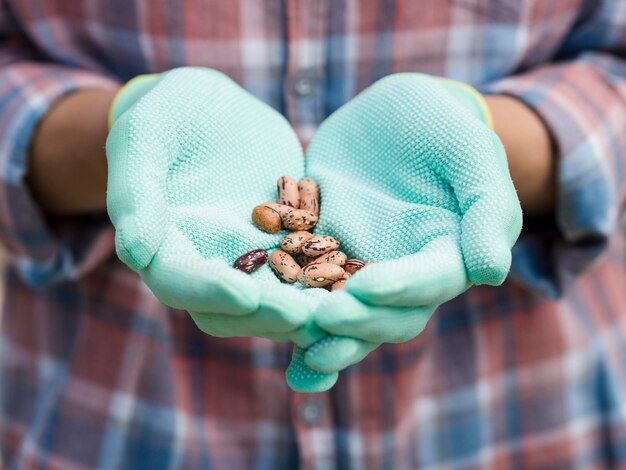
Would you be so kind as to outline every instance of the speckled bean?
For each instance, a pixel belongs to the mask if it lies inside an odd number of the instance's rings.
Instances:
[[[286,252],[292,254],[298,254],[302,253],[302,247],[306,241],[313,237],[313,235],[306,231],[298,231],[289,234],[285,236],[281,242],[281,248]]]
[[[283,226],[290,230],[299,231],[312,229],[317,224],[318,216],[311,212],[298,209],[293,209],[286,214],[282,216]]]
[[[351,273],[345,272],[340,280],[333,283],[331,287],[331,291],[339,290],[345,288],[345,284],[347,280],[351,277]]]
[[[303,253],[309,256],[320,256],[331,251],[337,250],[340,244],[336,239],[330,236],[314,236],[307,240],[304,244],[302,248]]]
[[[346,281],[344,280],[340,280],[333,283],[330,290],[333,291],[341,290],[345,288],[345,285]]]
[[[301,268],[289,254],[281,250],[275,250],[270,257],[270,266],[276,273],[280,277],[287,282],[292,283],[296,281],[299,272]]]
[[[313,262],[318,258],[307,256],[302,253],[297,255],[297,260],[299,264],[303,267]]]
[[[255,249],[241,256],[234,262],[233,266],[234,268],[247,273],[250,273],[254,271],[264,264],[268,259],[268,254],[266,250],[262,249]]]
[[[286,205],[273,202],[270,201],[260,205],[270,208],[280,214],[281,218],[282,217],[286,215],[293,210],[292,208]]]
[[[343,252],[339,251],[332,251],[319,257],[313,259],[307,264],[331,263],[343,267],[347,260],[347,256]],[[312,257],[308,257],[309,259]]]
[[[314,213],[319,215],[319,190],[317,184],[313,179],[307,177],[301,179],[298,183],[298,187],[300,199],[300,208]]]
[[[288,176],[283,176],[278,179],[277,185],[278,189],[278,202],[280,203],[296,209],[300,208],[300,195],[298,187],[296,180]]]
[[[353,274],[365,266],[365,264],[363,261],[356,259],[348,259],[345,264],[344,269],[351,274]]]
[[[333,283],[341,279],[345,271],[339,266],[329,263],[314,263],[306,266],[300,270],[297,276],[298,281],[304,285],[310,287],[324,287]]]

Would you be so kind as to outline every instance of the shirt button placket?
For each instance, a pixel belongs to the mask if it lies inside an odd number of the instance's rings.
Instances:
[[[323,416],[323,406],[318,400],[311,398],[306,401],[302,402],[299,406],[299,416],[303,423],[310,425],[314,425],[318,424],[321,420]]]
[[[312,72],[305,71],[298,74],[293,81],[292,89],[295,95],[301,98],[307,97],[313,93],[317,85],[318,81]]]
[[[297,441],[301,468],[308,470],[335,468],[336,460],[332,429],[332,415],[329,403],[329,392],[308,394],[293,393],[292,418]]]

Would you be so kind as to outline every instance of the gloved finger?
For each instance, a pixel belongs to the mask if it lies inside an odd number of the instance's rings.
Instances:
[[[331,388],[336,382],[338,378],[338,373],[328,373],[317,371],[312,369],[305,363],[304,358],[305,350],[295,345],[294,348],[291,362],[285,374],[287,383],[291,389],[297,392],[309,393],[322,392]]]
[[[252,336],[265,338],[276,342],[291,343],[303,348],[307,348],[328,334],[316,327],[312,330],[308,329],[309,324],[293,331],[277,333],[276,332],[252,333],[252,330],[247,326],[245,335],[242,331],[226,328],[218,319],[214,319],[209,316],[205,318],[199,318],[193,314],[190,315],[198,327],[205,333],[217,337],[226,338]],[[244,319],[246,317],[233,317]]]
[[[498,285],[503,282],[510,268],[511,260],[511,250],[520,233],[522,224],[522,213],[519,201],[509,173],[505,151],[499,139],[491,130],[485,128],[485,133],[473,136],[472,146],[479,148],[478,161],[472,161],[469,167],[467,163],[452,161],[450,165],[442,166],[442,172],[447,173],[460,166],[464,168],[462,177],[449,173],[446,178],[453,188],[462,212],[461,229],[461,246],[466,268],[471,281],[476,284]],[[458,153],[450,152],[451,156]]]
[[[261,290],[258,282],[250,276],[232,268],[220,259],[205,259],[199,255],[189,241],[176,231],[170,231],[169,237],[147,268],[140,272],[143,279],[159,300],[171,307],[192,311],[208,311],[232,315],[247,315],[257,310],[260,304]]]
[[[346,290],[365,303],[373,305],[408,307],[438,305],[455,297],[465,291],[470,285],[466,274],[464,262],[456,235],[452,234],[436,238],[420,249],[417,253],[397,259],[375,263],[362,269],[347,281]]]
[[[143,168],[131,177],[129,173],[135,156],[129,147],[129,136],[130,122],[128,114],[124,114],[118,120],[111,130],[107,138],[106,149],[108,165],[107,196],[107,211],[116,230],[115,241],[117,253],[121,260],[136,271],[148,266],[166,236],[167,225],[163,218],[167,211],[166,197],[160,183],[166,179],[167,167],[163,168],[148,161]],[[135,198],[130,183],[141,184],[144,189],[144,194],[150,194],[149,198]]]
[[[424,328],[436,307],[432,306],[412,307],[397,307],[373,306],[365,304],[345,291],[334,292],[322,303],[314,313],[314,318],[317,324],[324,330],[337,336],[347,336],[375,343],[389,342],[394,343],[404,342],[417,336]]]
[[[302,348],[306,348],[327,335],[327,333],[322,330],[313,322],[312,322],[292,332],[289,332],[286,336],[287,340]]]
[[[301,348],[307,348],[322,338],[329,334],[320,329],[317,325],[311,322],[295,330],[284,333],[268,333],[262,337],[279,342],[290,342]]]
[[[306,350],[304,358],[306,365],[315,370],[328,373],[337,372],[351,365],[359,362],[380,345],[380,344],[343,336],[329,335],[318,341],[312,345]]]
[[[319,301],[319,296],[330,295],[330,292],[319,290],[312,292],[297,289],[292,286],[277,283],[261,283],[261,295],[258,309],[250,314],[243,316],[223,314],[217,314],[210,312],[190,312],[191,316],[202,331],[212,335],[222,337],[253,336],[262,337],[279,341],[293,341],[303,346],[308,346],[318,339],[325,335],[318,327],[311,325],[312,313]]]

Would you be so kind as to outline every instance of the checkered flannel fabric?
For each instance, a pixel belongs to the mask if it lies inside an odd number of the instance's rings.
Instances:
[[[626,467],[626,279],[619,221],[625,197],[626,115],[626,6],[623,1],[549,0],[1,0],[0,5],[0,240],[10,256],[0,342],[0,458],[8,469],[87,469],[295,468],[312,469],[593,469]],[[514,251],[513,272],[502,288],[478,287],[441,307],[421,336],[405,344],[384,346],[345,372],[332,390],[318,395],[295,394],[286,387],[283,375],[291,346],[254,338],[218,339],[200,333],[185,313],[165,308],[113,254],[112,228],[104,215],[58,220],[45,219],[26,185],[28,144],[41,117],[65,94],[86,88],[113,87],[141,73],[163,71],[183,64],[218,68],[287,117],[305,144],[324,118],[378,78],[399,71],[416,71],[446,76],[472,84],[483,91],[517,96],[538,112],[552,132],[557,150],[558,205],[555,219],[534,224],[530,219]]]

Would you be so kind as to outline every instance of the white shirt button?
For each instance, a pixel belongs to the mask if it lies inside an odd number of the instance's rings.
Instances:
[[[293,90],[294,94],[300,97],[305,97],[310,95],[314,90],[317,84],[317,79],[310,73],[302,73],[294,79],[293,84]]]
[[[318,401],[313,400],[309,400],[301,404],[299,410],[300,417],[304,423],[311,425],[318,423],[321,420],[323,411],[322,406]]]

